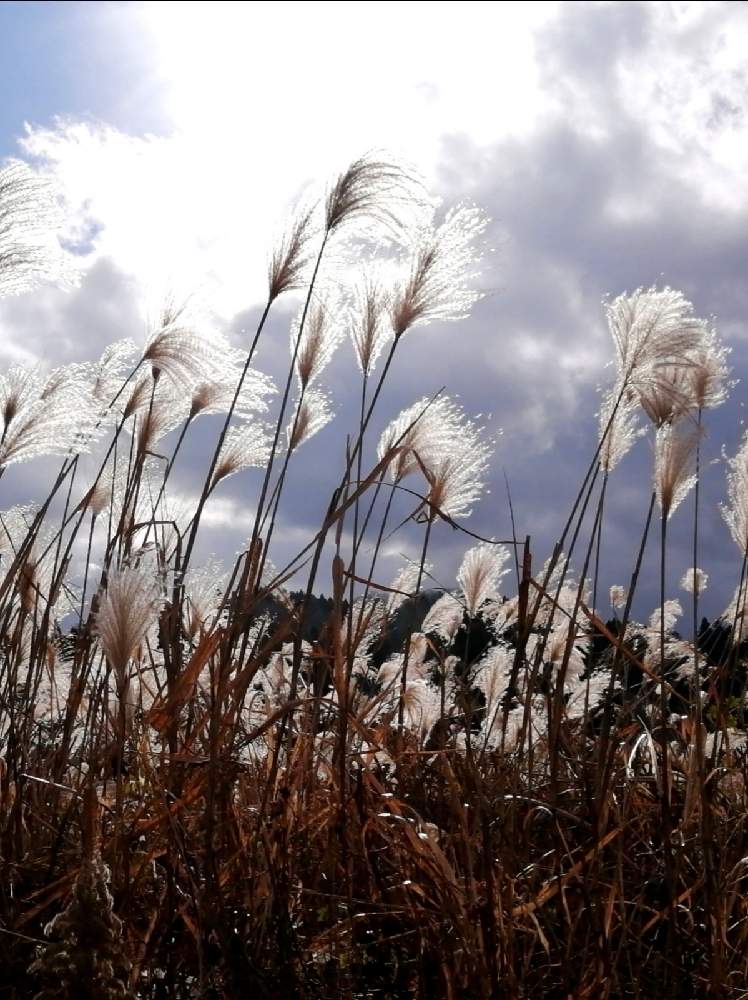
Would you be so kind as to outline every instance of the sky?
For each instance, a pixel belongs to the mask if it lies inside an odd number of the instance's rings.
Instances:
[[[19,157],[52,176],[64,198],[70,240],[80,258],[83,279],[73,291],[46,287],[0,302],[0,366],[93,359],[116,337],[146,338],[149,319],[165,294],[194,296],[208,324],[244,345],[263,305],[267,254],[293,201],[369,149],[386,149],[416,165],[445,207],[467,199],[488,212],[490,253],[481,280],[486,295],[464,322],[416,328],[404,339],[374,423],[375,432],[406,405],[445,386],[496,440],[490,491],[466,526],[489,538],[511,536],[505,479],[510,483],[518,535],[530,534],[536,567],[549,555],[596,444],[599,389],[610,382],[612,350],[603,307],[604,297],[655,284],[680,288],[732,349],[730,362],[737,380],[748,374],[748,145],[747,94],[748,8],[745,3],[355,3],[4,3],[0,5],[0,158]],[[345,346],[325,377],[338,411],[335,422],[300,451],[290,476],[273,558],[281,564],[315,532],[341,462],[357,390],[352,352]],[[702,501],[702,567],[712,576],[703,609],[714,615],[728,602],[741,567],[717,508],[725,492],[723,449],[733,454],[743,434],[743,382],[709,419]],[[651,443],[643,440],[617,471],[609,496],[602,584],[628,582],[650,490]],[[254,480],[252,474],[229,481],[210,504],[200,554],[232,555],[249,529]],[[281,378],[294,303],[274,314],[256,360],[259,368]],[[450,586],[469,538],[441,524],[432,551],[435,577]],[[1,507],[42,491],[52,466],[34,462],[3,477]],[[678,597],[677,581],[688,566],[691,506],[686,502],[673,520],[670,597]],[[194,470],[218,431],[205,420],[175,470],[178,489],[195,491]],[[421,528],[411,524],[389,543],[380,573],[386,581],[419,546]],[[640,614],[658,604],[655,547],[644,566]]]

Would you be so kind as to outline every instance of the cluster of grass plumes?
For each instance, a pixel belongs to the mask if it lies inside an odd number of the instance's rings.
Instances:
[[[600,410],[600,441],[551,557],[537,569],[530,541],[469,538],[454,588],[434,587],[428,555],[444,529],[462,529],[486,484],[492,447],[483,429],[443,392],[424,396],[393,419],[375,442],[369,429],[403,336],[430,322],[464,319],[477,299],[485,218],[470,205],[439,212],[413,173],[381,156],[361,158],[295,215],[270,257],[267,303],[252,341],[240,349],[195,327],[187,310],[168,304],[142,347],[119,341],[97,361],[48,371],[13,368],[0,379],[0,474],[39,454],[61,456],[50,493],[39,502],[0,514],[0,996],[275,997],[734,996],[746,979],[745,590],[748,553],[748,445],[731,461],[724,518],[741,554],[735,598],[718,622],[697,629],[699,598],[708,580],[699,563],[698,502],[693,519],[694,568],[681,583],[691,596],[693,628],[675,631],[682,609],[667,591],[668,522],[701,475],[700,436],[704,415],[729,389],[724,348],[682,295],[672,290],[638,290],[607,307],[618,372]],[[360,371],[360,414],[332,476],[324,521],[305,547],[281,569],[270,561],[289,468],[306,441],[333,419],[324,370],[348,336]],[[652,491],[628,586],[598,593],[608,482],[642,432],[648,420],[655,443]],[[65,271],[48,246],[49,207],[25,172],[0,173],[1,245],[24,248],[0,256],[0,290],[19,291],[37,276]],[[194,561],[204,511],[231,475],[257,488],[247,544],[231,567]],[[300,294],[285,382],[278,387],[252,365],[269,314],[279,297]],[[220,414],[218,440],[195,475],[200,490],[193,499],[177,496],[170,473],[197,418]],[[645,624],[630,617],[641,563],[658,512],[661,605]],[[420,555],[391,581],[382,580],[378,565],[385,540],[408,520],[421,526]],[[331,565],[331,598],[313,597]]]

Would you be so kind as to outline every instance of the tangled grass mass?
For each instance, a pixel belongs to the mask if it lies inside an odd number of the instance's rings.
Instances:
[[[493,539],[472,535],[467,520],[484,493],[493,450],[487,434],[452,397],[429,386],[374,439],[399,344],[431,321],[465,321],[478,297],[487,219],[472,205],[440,210],[414,173],[384,156],[368,154],[331,182],[323,196],[298,207],[270,255],[266,301],[258,328],[240,349],[195,324],[188,307],[168,302],[144,345],[114,342],[99,359],[52,369],[12,367],[0,379],[0,489],[27,460],[44,455],[54,472],[47,496],[0,513],[0,998],[471,997],[748,997],[748,839],[746,835],[746,568],[748,561],[748,438],[729,464],[723,519],[736,545],[735,597],[719,619],[699,622],[699,599],[709,580],[699,565],[701,438],[706,419],[732,388],[723,345],[680,292],[642,288],[606,304],[616,370],[599,409],[599,442],[551,555],[534,553],[531,538]],[[286,566],[272,562],[288,471],[299,450],[334,417],[324,380],[328,362],[348,339],[358,366],[360,408],[344,453],[330,459],[325,519]],[[74,267],[55,237],[61,221],[53,194],[20,162],[0,171],[0,294],[15,294],[42,280],[75,281]],[[598,584],[609,482],[622,458],[645,435],[653,441],[651,499],[640,538],[632,540],[630,579],[603,594]],[[244,476],[254,520],[233,566],[196,560],[206,512],[231,476]],[[299,300],[286,378],[279,385],[252,365],[271,310],[291,294]],[[179,497],[170,477],[185,440],[204,415],[216,415],[217,440],[191,474],[195,494]],[[685,608],[671,594],[668,528],[674,516],[692,517],[693,567],[680,582]],[[453,590],[434,587],[429,557],[446,527],[464,533],[466,549]],[[391,581],[378,572],[386,539],[407,521],[418,525],[421,553]],[[658,548],[660,605],[644,624],[633,620],[632,608],[646,545]]]

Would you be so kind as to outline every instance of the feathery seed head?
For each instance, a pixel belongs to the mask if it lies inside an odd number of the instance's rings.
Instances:
[[[134,342],[128,338],[111,343],[103,352],[98,362],[92,364],[92,381],[91,392],[100,415],[108,409],[114,397],[121,388],[127,373],[135,366],[138,349]]]
[[[489,220],[475,206],[459,205],[449,211],[441,225],[432,225],[421,229],[405,276],[399,281],[390,305],[390,319],[395,338],[399,338],[414,325],[438,321],[451,321],[464,318],[482,294],[475,286],[475,279],[480,274],[481,242]]]
[[[616,385],[606,396],[601,407],[599,418],[600,435],[602,442],[600,461],[604,472],[611,472],[626,455],[643,432],[637,426],[637,405],[635,396],[624,393],[620,400],[621,392],[620,385]]]
[[[387,611],[390,615],[397,610],[409,596],[415,594],[419,579],[429,575],[434,567],[428,562],[424,563],[423,570],[417,562],[408,561],[400,570],[390,585],[392,592],[387,595]]]
[[[653,368],[637,382],[637,393],[640,404],[656,429],[667,423],[673,424],[698,408],[698,402],[694,393],[694,384],[691,377],[690,363],[687,359],[677,363],[661,364]]]
[[[286,430],[288,452],[292,452],[324,428],[333,418],[334,414],[329,396],[320,390],[310,388],[304,395],[300,405],[295,411],[295,415]]]
[[[414,222],[418,223],[429,206],[421,178],[411,169],[380,154],[369,153],[355,160],[331,185],[326,196],[324,208],[326,233],[333,234],[356,224],[356,235],[380,240],[385,239],[404,240]]]
[[[129,660],[135,656],[149,629],[155,624],[161,605],[161,590],[159,582],[152,574],[135,567],[126,567],[111,574],[97,614],[95,628],[105,655],[119,681],[123,682]]]
[[[651,636],[658,636],[660,631],[661,623],[661,618],[664,614],[664,627],[666,632],[671,632],[677,621],[682,615],[682,606],[678,600],[666,600],[663,607],[654,610],[649,619],[648,626],[648,630]]]
[[[730,370],[727,364],[728,348],[722,345],[714,331],[709,331],[705,335],[701,344],[690,356],[690,363],[688,373],[692,384],[691,391],[699,409],[714,408],[726,400],[735,383],[729,379]]]
[[[183,390],[190,392],[195,383],[220,377],[225,365],[225,360],[229,347],[224,338],[214,334],[211,339],[176,321],[162,323],[150,337],[144,350],[142,360],[149,363],[155,378],[163,373]]]
[[[211,490],[221,481],[243,469],[263,467],[269,459],[270,451],[270,442],[266,428],[262,424],[246,422],[233,427],[229,431],[223,443],[214,472],[211,484]]]
[[[311,243],[319,234],[315,218],[316,206],[312,205],[299,209],[283,233],[272,253],[268,269],[268,297],[271,302],[283,293],[302,287],[308,279],[311,265]]]
[[[335,351],[344,338],[344,328],[340,321],[341,306],[337,297],[328,293],[325,299],[312,302],[307,310],[303,330],[300,330],[302,312],[292,326],[290,338],[291,355],[296,354],[295,367],[300,386],[304,389],[316,380],[330,361]]]
[[[422,629],[425,634],[436,633],[444,642],[449,643],[453,640],[463,622],[464,616],[464,606],[452,593],[445,593],[434,603],[423,621]]]
[[[510,558],[510,552],[503,546],[482,543],[469,549],[465,554],[457,576],[469,616],[473,617],[486,601],[497,596],[499,583],[508,571],[506,564]]]
[[[93,426],[95,413],[92,407],[90,392],[85,376],[86,367],[74,365],[67,369],[57,369],[45,378],[37,369],[26,370],[16,367],[0,378],[0,414],[4,420],[0,442],[0,467],[28,460],[42,454],[63,454],[70,450],[78,452],[85,448]]]
[[[246,351],[229,352],[224,369],[221,374],[212,379],[196,383],[192,390],[189,417],[190,421],[199,415],[226,412],[234,405],[234,413],[241,417],[247,417],[253,414],[267,412],[268,408],[266,398],[277,392],[277,388],[270,377],[252,368],[247,369],[238,397],[235,393],[246,362]]]
[[[214,560],[210,560],[206,565],[198,569],[188,569],[184,583],[184,588],[186,600],[183,609],[183,616],[186,634],[189,639],[193,640],[218,610],[227,582],[227,577],[220,564]]]
[[[609,596],[611,606],[616,610],[620,610],[624,608],[626,604],[628,595],[626,588],[620,585],[614,585],[610,587]]]
[[[621,294],[607,306],[607,318],[616,353],[620,377],[625,384],[641,370],[680,357],[699,348],[706,333],[706,322],[693,316],[693,306],[681,293],[667,287],[661,291],[652,286],[648,289],[639,288],[633,294]]]
[[[62,227],[63,219],[51,185],[21,161],[16,161],[0,171],[0,297],[21,293],[42,279],[65,285],[74,283],[77,277],[73,258],[62,249],[57,236]]]
[[[188,416],[187,404],[185,399],[170,392],[159,391],[160,386],[164,383],[158,383],[152,401],[138,412],[134,419],[134,424],[137,434],[137,452],[140,456],[152,451],[159,440],[178,427]]]
[[[454,425],[459,421],[462,412],[458,405],[444,395],[434,400],[424,397],[403,411],[386,427],[379,440],[377,451],[378,461],[382,460],[396,446],[398,450],[389,467],[389,473],[395,483],[420,469],[426,455],[433,461],[449,453]]]
[[[655,492],[663,514],[666,520],[672,515],[696,482],[696,477],[692,470],[696,436],[670,424],[665,424],[657,430],[655,441],[654,482]]]
[[[709,575],[698,567],[694,567],[685,572],[680,582],[680,587],[684,590],[689,593],[700,595],[706,590],[708,582]]]
[[[458,420],[448,429],[451,442],[450,450],[436,457],[428,454],[421,456],[429,486],[426,502],[429,508],[429,515],[442,514],[452,519],[467,517],[472,511],[473,506],[483,494],[488,473],[489,460],[493,450],[489,444],[482,439],[482,429],[460,413]]]
[[[350,334],[359,368],[364,375],[370,375],[385,345],[392,337],[387,296],[378,276],[369,272],[353,287],[353,303],[350,319]]]
[[[385,430],[380,438],[377,451],[380,462],[396,445],[398,450],[389,467],[389,473],[395,482],[418,470],[422,471],[429,484],[427,503],[451,517],[466,517],[483,490],[492,449],[482,438],[482,429],[466,418],[461,406],[445,396],[432,401],[424,399],[403,411]]]
[[[731,536],[743,555],[748,555],[748,432],[746,432],[736,455],[728,460],[727,489],[728,503],[720,505],[721,514],[730,532]]]

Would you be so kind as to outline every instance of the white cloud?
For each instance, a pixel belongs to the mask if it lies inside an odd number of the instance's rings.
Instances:
[[[69,204],[72,236],[96,257],[109,256],[120,270],[137,279],[146,298],[156,300],[168,289],[179,295],[198,291],[224,319],[264,297],[267,254],[288,204],[311,181],[329,177],[367,149],[384,148],[416,164],[433,184],[438,182],[443,135],[462,131],[481,143],[530,130],[546,101],[538,87],[532,30],[554,5],[532,5],[529,10],[463,3],[458,18],[448,7],[425,10],[422,4],[361,3],[347,7],[343,18],[339,4],[252,5],[228,3],[152,3],[132,8],[131,31],[147,35],[163,117],[170,125],[165,135],[129,136],[104,125],[61,120],[52,128],[31,128],[21,143],[26,154],[46,165],[64,189]]]
[[[748,165],[744,103],[747,79],[740,66],[748,31],[745,11],[704,9],[704,5],[598,5],[595,10],[552,4],[514,5],[461,4],[459,17],[448,5],[427,9],[420,3],[358,3],[341,11],[340,4],[151,3],[132,7],[128,25],[152,53],[154,86],[168,130],[160,136],[129,136],[108,127],[62,121],[48,129],[31,128],[22,143],[25,152],[45,164],[63,186],[70,204],[72,233],[94,258],[109,257],[123,274],[134,276],[144,302],[157,302],[166,293],[199,294],[223,320],[264,298],[267,253],[290,201],[310,180],[328,177],[366,149],[385,147],[417,164],[436,188],[449,178],[443,143],[446,136],[465,135],[478,152],[510,137],[523,142],[555,117],[602,144],[627,116],[668,161],[668,174],[686,179],[702,198],[733,199]],[[632,222],[647,216],[646,199],[623,190],[611,193],[607,209],[613,221]],[[611,75],[596,86],[590,75],[599,63]],[[575,38],[568,52],[557,42]]]

